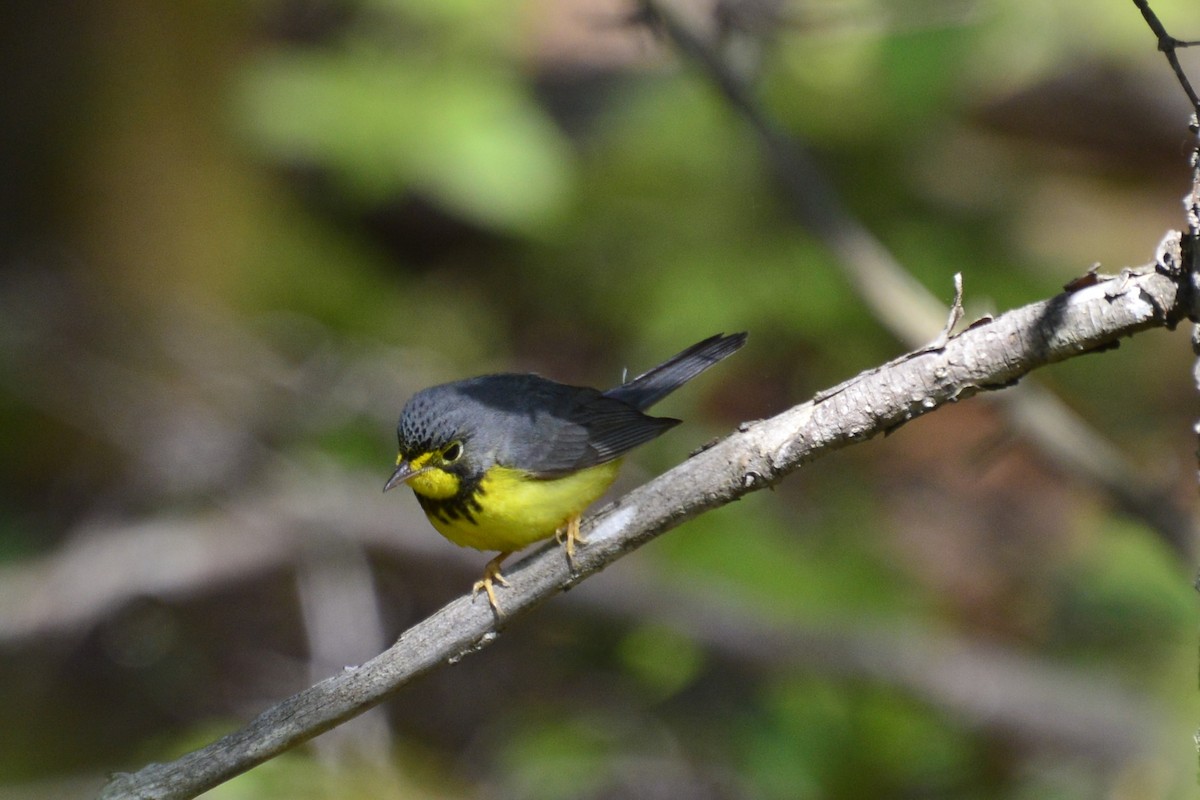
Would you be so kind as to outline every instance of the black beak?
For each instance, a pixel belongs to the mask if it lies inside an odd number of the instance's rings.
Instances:
[[[409,461],[405,460],[400,462],[391,476],[385,485],[383,491],[385,492],[405,482],[419,473],[424,471],[424,469],[413,469]]]

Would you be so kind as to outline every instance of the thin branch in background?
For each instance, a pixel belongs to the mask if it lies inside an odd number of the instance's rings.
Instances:
[[[360,663],[383,649],[387,644],[374,581],[364,547],[351,539],[327,535],[330,527],[301,528],[301,547],[296,573],[297,590],[309,655],[310,680],[316,682],[348,663]],[[387,769],[393,766],[390,755],[394,744],[387,716],[376,707],[315,742],[319,758],[331,764],[370,764],[376,769]]]
[[[508,571],[511,587],[504,588],[505,619],[497,620],[486,601],[471,595],[461,597],[405,632],[391,648],[357,668],[349,668],[269,709],[242,729],[170,763],[148,765],[138,772],[117,775],[100,794],[106,800],[169,800],[191,798],[374,707],[426,673],[454,663],[492,643],[501,631],[554,595],[589,577],[652,539],[694,517],[777,482],[796,469],[837,450],[890,431],[919,416],[987,389],[1009,386],[1038,367],[1111,346],[1117,340],[1143,330],[1174,325],[1180,320],[1181,285],[1191,278],[1179,272],[1177,253],[1162,263],[1015,310],[953,336],[943,350],[919,352],[849,381],[820,400],[803,403],[767,420],[741,426],[736,432],[586,519],[582,533],[589,544],[576,552],[574,573],[554,543],[540,549]]]
[[[766,671],[808,669],[845,681],[865,680],[896,688],[931,704],[970,728],[1000,730],[1031,750],[1065,752],[1107,769],[1154,752],[1158,747],[1155,721],[1161,711],[1150,698],[1105,676],[1060,666],[1013,648],[971,636],[947,634],[901,622],[852,620],[835,624],[800,626],[764,620],[762,614],[693,583],[666,588],[661,580],[637,576],[634,568],[604,573],[597,591],[569,593],[563,601],[574,610],[589,610],[625,620],[666,625],[725,661]]]
[[[800,141],[783,129],[756,100],[750,87],[724,59],[715,45],[704,40],[659,0],[640,0],[635,20],[644,21],[655,34],[669,41],[720,93],[756,132],[766,161],[791,206],[798,222],[828,247],[853,286],[883,325],[911,349],[925,345],[947,317],[947,308],[910,274],[888,249],[848,208],[816,159]],[[1033,383],[989,398],[1005,413],[1009,423],[1054,466],[1102,491],[1114,508],[1140,521],[1164,541],[1180,559],[1190,563],[1199,536],[1194,518],[1145,468],[1131,463],[1118,449],[1047,390]]]
[[[423,529],[396,531],[395,510],[367,501],[376,491],[372,476],[330,469],[292,470],[280,485],[251,499],[256,508],[198,514],[171,524],[133,525],[77,537],[91,541],[87,551],[66,547],[38,561],[4,569],[0,579],[0,647],[23,645],[9,636],[23,606],[41,609],[36,628],[25,618],[25,637],[60,638],[91,631],[115,608],[147,595],[169,603],[184,602],[232,579],[252,582],[268,573],[296,569],[302,588],[301,604],[319,603],[309,628],[315,680],[366,659],[367,641],[339,645],[345,631],[321,632],[330,624],[325,605],[347,608],[356,629],[368,598],[371,575],[362,573],[357,551],[389,555],[425,570],[427,563],[465,583],[477,576],[478,562],[466,551],[439,547]],[[761,613],[704,584],[671,585],[639,562],[604,572],[586,591],[568,592],[559,611],[572,619],[583,615],[634,624],[659,623],[690,639],[734,669],[763,673],[801,670],[839,680],[878,682],[926,701],[973,729],[999,729],[1031,750],[1047,747],[1099,764],[1118,762],[1155,750],[1153,701],[1104,677],[1048,664],[1015,648],[956,633],[941,633],[895,620],[852,619],[841,624],[764,622]],[[334,745],[334,757],[367,755],[375,769],[388,769],[391,762],[376,757],[388,738],[385,719],[377,719],[334,742],[319,736],[316,745]],[[195,574],[171,573],[151,588],[140,578],[141,563],[160,564],[163,558],[147,546],[166,536],[171,549],[192,554],[202,567]],[[60,577],[84,574],[98,563],[112,565],[116,584],[127,592],[117,598],[91,581],[80,581],[70,607],[61,607]],[[220,560],[207,556],[250,545],[258,537],[267,540],[252,547],[260,560],[248,562],[236,577],[222,573]],[[252,518],[270,522],[250,536],[230,537],[229,530]],[[328,603],[320,595],[345,592],[358,595]],[[326,562],[332,562],[332,574],[304,575]],[[1045,687],[1057,686],[1051,712],[1047,711]]]
[[[745,119],[758,136],[767,163],[783,191],[798,222],[834,253],[853,285],[885,327],[910,348],[926,344],[945,318],[948,310],[902,267],[884,245],[845,207],[841,197],[812,154],[802,143],[787,133],[759,104],[741,76],[727,63],[720,53],[661,3],[645,0],[640,18],[651,18],[650,30],[667,39],[682,56],[700,68],[701,74],[716,87],[725,101]]]
[[[354,545],[374,549],[402,546],[408,560],[427,564],[461,562],[463,578],[475,571],[478,563],[467,552],[447,548],[429,532],[424,516],[415,509],[406,512],[379,505],[376,476],[329,465],[310,465],[302,471],[281,460],[276,463],[272,480],[215,510],[187,518],[160,518],[142,522],[79,524],[65,543],[47,557],[0,566],[0,648],[19,648],[33,640],[68,638],[85,634],[106,617],[140,596],[172,602],[211,592],[216,587],[247,582],[275,569],[295,569],[305,557],[303,537],[314,532],[350,530]]]

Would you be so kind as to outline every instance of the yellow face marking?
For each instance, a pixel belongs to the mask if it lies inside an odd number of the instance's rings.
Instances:
[[[459,481],[458,477],[435,466],[429,466],[430,460],[438,453],[430,452],[419,455],[409,461],[413,471],[424,470],[405,481],[416,493],[433,499],[442,500],[454,497],[459,492]]]
[[[410,464],[413,470],[418,470],[424,467],[434,455],[434,452],[430,451],[422,454],[410,460]],[[403,460],[403,455],[399,455],[397,461],[397,465]]]

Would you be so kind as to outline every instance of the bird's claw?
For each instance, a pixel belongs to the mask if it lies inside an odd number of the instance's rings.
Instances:
[[[504,551],[487,563],[482,578],[474,583],[472,589],[473,596],[482,591],[486,593],[490,606],[497,616],[501,616],[501,611],[497,601],[494,586],[497,583],[506,587],[510,586],[509,582],[500,572],[501,563],[511,554]]]

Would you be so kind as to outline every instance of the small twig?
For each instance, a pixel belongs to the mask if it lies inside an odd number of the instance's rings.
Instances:
[[[948,314],[946,323],[936,339],[926,347],[932,350],[942,350],[950,338],[955,327],[964,315],[963,300],[963,281],[961,271],[953,276],[955,294]]]
[[[1200,97],[1192,86],[1183,69],[1176,54],[1177,49],[1200,45],[1200,42],[1180,40],[1172,36],[1166,31],[1165,27],[1151,8],[1148,0],[1133,0],[1152,31],[1157,38],[1159,51],[1164,53],[1186,95],[1191,103],[1195,114],[1200,115]]]

